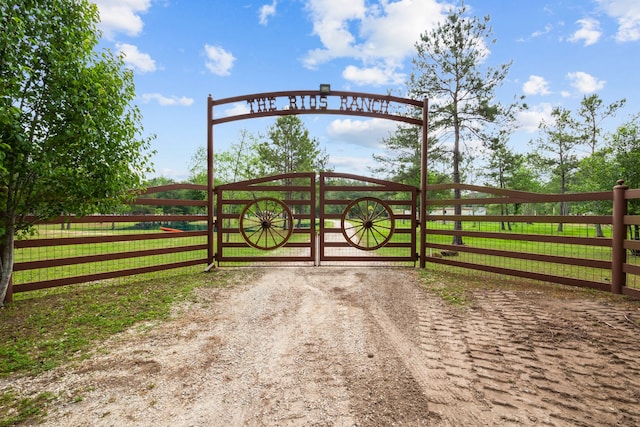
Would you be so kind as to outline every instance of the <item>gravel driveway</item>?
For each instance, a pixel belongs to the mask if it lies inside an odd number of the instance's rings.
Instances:
[[[48,390],[61,395],[43,424],[49,426],[421,426],[506,425],[541,426],[640,425],[640,311],[634,306],[578,293],[570,298],[533,287],[525,289],[494,287],[470,290],[471,303],[465,309],[449,305],[421,286],[418,270],[399,268],[327,267],[308,268],[274,267],[257,270],[243,270],[245,281],[225,289],[202,289],[193,302],[177,308],[171,321],[135,328],[105,343],[93,357],[75,366],[58,369],[36,377],[19,379],[12,387],[24,390]]]

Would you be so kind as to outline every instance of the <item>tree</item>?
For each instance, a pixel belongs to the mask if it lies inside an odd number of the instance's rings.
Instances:
[[[422,164],[422,147],[421,128],[416,126],[403,126],[398,127],[394,133],[383,139],[382,143],[386,148],[386,153],[373,155],[374,160],[380,165],[371,171],[377,174],[382,173],[387,175],[387,179],[397,182],[419,187]],[[431,167],[436,163],[442,160],[446,154],[435,138],[430,138],[429,143],[427,161],[429,165],[428,170],[428,182],[433,184],[445,181],[447,177],[442,176]]]
[[[227,150],[214,153],[214,168],[216,185],[255,178],[259,176],[258,169],[259,159],[256,150],[256,137],[244,128],[239,133],[239,138],[237,142],[232,143],[229,149]],[[208,171],[207,148],[202,145],[193,155],[191,160],[190,181],[194,183],[206,184]]]
[[[4,0],[0,5],[0,133],[1,158],[0,177],[0,268],[0,301],[3,301],[12,272],[14,237],[33,227],[28,215],[39,220],[63,214],[84,214],[107,211],[120,203],[130,190],[141,185],[144,173],[151,170],[149,146],[151,137],[141,138],[141,117],[138,109],[130,104],[135,96],[132,73],[124,68],[123,60],[107,51],[96,52],[99,34],[97,27],[99,20],[97,7],[87,0]]]
[[[327,166],[328,156],[325,151],[319,148],[319,142],[315,139],[311,139],[308,131],[301,120],[296,115],[280,116],[268,132],[269,140],[258,143],[256,148],[264,173],[271,174],[281,174],[293,172],[308,172],[325,170]]]
[[[461,144],[472,139],[485,140],[484,127],[497,125],[501,118],[509,115],[511,109],[505,109],[495,101],[495,89],[500,86],[507,75],[511,63],[499,65],[495,68],[484,65],[489,51],[486,42],[493,44],[492,31],[488,24],[490,20],[489,15],[482,19],[465,16],[467,11],[466,7],[463,3],[449,14],[443,23],[439,24],[436,28],[421,35],[420,41],[416,44],[417,56],[413,61],[414,71],[408,84],[410,94],[419,100],[426,96],[430,99],[429,119],[431,130],[437,133],[441,140],[452,138],[452,150],[453,182],[458,184],[462,181],[460,167],[462,159]],[[455,205],[455,214],[460,216],[462,205]],[[453,244],[462,244],[461,236],[455,236]],[[456,189],[453,196],[457,199],[461,198],[460,190]],[[461,221],[456,221],[455,230],[461,229]]]
[[[615,116],[616,112],[626,104],[626,99],[619,100],[605,107],[602,101],[596,93],[591,95],[583,97],[578,114],[581,121],[576,121],[576,129],[582,140],[589,148],[591,154],[595,153],[600,144],[601,126],[602,121],[609,117]]]
[[[640,114],[633,117],[626,123],[620,126],[612,136],[612,146],[615,165],[615,170],[619,175],[618,179],[623,179],[630,188],[640,188],[640,168],[637,167],[640,163]],[[640,200],[636,199],[631,199],[628,204],[630,215],[637,215],[640,211]],[[640,240],[640,226],[636,224],[633,227],[634,231],[633,236],[633,240]]]
[[[613,157],[613,151],[609,146],[596,151],[591,155],[580,160],[578,167],[575,173],[575,182],[572,188],[579,192],[610,191],[616,181],[616,166]],[[610,201],[590,201],[588,202],[582,202],[577,205],[578,213],[583,214],[592,213],[598,215],[610,215],[612,210],[612,206]],[[604,233],[601,224],[595,224],[596,237],[604,237]]]
[[[516,174],[520,169],[524,162],[524,156],[513,152],[507,145],[509,131],[500,131],[497,136],[488,141],[485,146],[488,152],[488,161],[485,169],[484,176],[490,179],[493,184],[502,189],[509,188],[513,189],[513,180]],[[501,203],[500,207],[501,215],[509,214],[508,207]],[[501,229],[505,231],[505,223],[501,222]],[[506,224],[509,230],[511,230],[511,222]]]
[[[575,190],[580,191],[588,191],[609,190],[615,179],[610,179],[610,171],[607,166],[612,162],[607,162],[609,150],[598,150],[603,140],[601,124],[606,118],[614,116],[618,110],[624,106],[626,100],[622,99],[605,106],[597,94],[583,97],[575,124],[575,129],[583,144],[589,148],[590,157],[581,160],[578,169]],[[583,209],[600,214],[606,214],[609,209],[605,202],[591,202],[583,205]],[[596,224],[596,234],[599,238],[604,236],[601,224]]]
[[[280,116],[274,125],[270,128],[268,133],[269,141],[264,141],[255,145],[264,173],[273,174],[282,174],[294,172],[304,172],[323,171],[327,169],[328,156],[324,150],[319,148],[319,142],[315,139],[310,138],[309,133],[300,119],[296,115]],[[288,178],[283,181],[286,186],[294,185],[294,181]],[[293,194],[289,193],[286,198],[291,199]],[[300,206],[293,206],[293,210],[300,209]]]
[[[575,123],[572,118],[569,110],[559,107],[557,107],[552,110],[550,122],[544,120],[539,124],[540,136],[537,141],[532,143],[536,149],[541,168],[551,171],[552,177],[557,179],[560,192],[562,195],[566,192],[571,175],[578,165],[578,159],[575,151],[576,147],[580,142],[580,138],[571,131],[575,128]],[[560,215],[568,215],[568,206],[566,202],[560,202]],[[558,231],[563,231],[563,223],[558,223]]]
[[[215,181],[214,185],[237,182],[242,180],[246,180],[258,177],[258,167],[259,161],[255,147],[255,136],[245,129],[239,131],[239,140],[231,144],[230,149],[220,152],[214,153],[214,175]],[[195,183],[206,184],[208,180],[208,155],[206,147],[200,147],[192,157],[191,175],[190,180]],[[225,209],[225,213],[231,213],[239,208],[232,205],[227,205],[222,207]],[[231,226],[232,222],[231,218],[226,218],[227,227]],[[225,233],[227,243],[231,237],[231,233]]]
[[[617,179],[623,179],[630,188],[640,188],[640,169],[638,166],[640,163],[640,113],[622,125],[617,128],[616,132],[612,135],[611,144],[613,151],[615,166],[615,170],[618,175]],[[640,213],[640,201],[633,199],[630,203],[630,214],[636,214]]]

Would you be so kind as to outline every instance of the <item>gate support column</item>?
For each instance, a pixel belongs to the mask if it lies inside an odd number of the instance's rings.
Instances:
[[[213,100],[210,94],[207,99],[207,184],[207,218],[208,226],[207,249],[207,269],[210,269],[214,264],[214,239],[215,235],[214,206],[214,158],[213,135],[213,126],[212,122],[213,118]]]
[[[613,190],[612,240],[612,254],[611,277],[611,292],[615,294],[621,294],[623,286],[626,286],[626,274],[624,271],[624,264],[626,261],[626,251],[624,247],[624,241],[626,237],[626,227],[624,223],[624,218],[627,213],[627,201],[625,197],[625,191],[628,189],[623,180],[619,180]]]
[[[426,213],[427,191],[427,182],[428,172],[427,167],[428,121],[428,99],[424,97],[422,111],[422,130],[421,153],[421,166],[420,189],[420,205],[419,210],[420,232],[420,248],[419,252],[420,264],[419,262],[420,268],[426,268],[426,226],[427,222]]]

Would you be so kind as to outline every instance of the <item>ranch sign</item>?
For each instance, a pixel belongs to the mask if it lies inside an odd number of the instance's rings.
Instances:
[[[391,100],[377,97],[361,96],[347,96],[343,95],[339,97],[339,112],[352,111],[364,112],[364,111],[384,114],[388,114]],[[313,95],[303,96],[288,95],[287,102],[282,108],[297,112],[300,110],[326,110],[329,108],[327,95]],[[279,110],[276,96],[270,96],[246,100],[252,114]]]
[[[353,92],[332,91],[329,85],[321,85],[320,90],[312,91],[296,91],[263,93],[215,100],[210,97],[209,102],[212,125],[238,120],[269,116],[284,115],[321,114],[352,115],[374,117],[400,121],[420,126],[424,123],[421,112],[425,106],[423,101],[411,100],[394,96]],[[217,107],[225,104],[233,106],[221,113],[217,111]],[[227,114],[232,110],[234,114]],[[212,114],[215,108],[216,114]]]

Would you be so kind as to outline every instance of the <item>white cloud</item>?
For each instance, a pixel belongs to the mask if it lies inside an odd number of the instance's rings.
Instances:
[[[250,113],[250,110],[246,103],[235,103],[230,107],[223,111],[223,116],[226,117],[239,115],[248,114]]]
[[[192,98],[184,97],[175,97],[177,96],[167,97],[158,93],[148,93],[141,96],[143,102],[146,103],[153,101],[157,102],[160,106],[188,106],[192,105],[194,101]]]
[[[156,71],[156,64],[149,54],[143,53],[138,50],[137,46],[124,43],[118,43],[116,46],[117,50],[124,55],[124,60],[125,64],[130,65],[134,69],[142,73],[151,72]]]
[[[361,34],[364,40],[361,46],[363,54],[367,57],[380,57],[397,61],[415,53],[415,44],[425,30],[434,28],[444,17],[446,11],[443,5],[433,0],[414,1],[410,0],[402,0],[394,2],[382,1],[377,9],[371,9],[362,23]]]
[[[529,109],[518,113],[516,119],[518,129],[529,133],[536,132],[542,120],[549,121],[551,117],[551,113],[553,109],[552,105],[548,103],[542,103],[537,105],[536,105]]]
[[[406,57],[414,53],[414,46],[424,31],[434,27],[436,23],[442,20],[445,12],[445,6],[434,0],[411,1],[413,0],[384,1],[374,4],[367,3],[363,0],[354,0],[347,2],[340,0],[309,0],[308,7],[313,24],[313,33],[319,37],[322,47],[309,51],[303,59],[304,66],[313,69],[323,63],[338,58],[354,58],[362,62],[362,66],[351,66],[344,70],[345,78],[356,84],[364,84],[370,81],[381,81],[394,82],[401,76],[397,71]]]
[[[360,68],[349,64],[342,73],[344,79],[358,85],[378,85],[399,84],[405,81],[406,75],[401,73],[396,72],[395,68],[389,66],[385,69],[378,67]]]
[[[619,27],[615,38],[620,42],[628,42],[640,40],[640,3],[636,0],[596,0],[600,5],[607,15],[617,20]]]
[[[387,138],[391,132],[395,131],[397,127],[397,123],[387,120],[374,118],[369,120],[359,120],[343,119],[333,120],[329,125],[327,129],[327,135],[334,140],[360,146],[377,148],[381,146],[382,139]]]
[[[267,25],[269,17],[274,16],[276,13],[277,0],[275,0],[270,4],[266,4],[261,7],[259,11],[259,20],[260,24],[265,25]]]
[[[550,33],[553,29],[553,25],[551,24],[546,24],[543,30],[539,30],[532,33],[530,37],[532,38],[536,38]]]
[[[571,72],[566,75],[571,82],[571,86],[578,90],[579,94],[587,94],[595,92],[601,89],[605,86],[606,82],[602,80],[599,80],[593,76],[587,73],[578,71],[579,72]]]
[[[93,0],[98,7],[100,18],[100,23],[99,28],[103,31],[103,35],[108,39],[112,39],[116,33],[124,33],[130,36],[135,36],[139,35],[143,28],[143,22],[140,14],[144,13],[150,8],[151,0]]]
[[[221,76],[225,76],[230,75],[230,71],[233,66],[233,63],[236,59],[231,53],[218,46],[213,46],[206,44],[205,47],[205,54],[207,58],[206,65],[207,69],[214,74]]]
[[[568,40],[572,42],[577,42],[584,41],[584,46],[589,46],[595,44],[600,38],[602,34],[600,30],[600,25],[598,21],[594,19],[590,18],[584,18],[586,19],[581,19],[576,22],[580,27]]]
[[[526,95],[547,95],[551,93],[548,87],[548,83],[543,77],[534,75],[530,75],[528,81],[523,84],[523,93]]]
[[[349,29],[350,21],[364,18],[366,12],[364,0],[354,0],[347,2],[339,0],[310,0],[307,7],[310,11],[313,23],[313,33],[319,37],[324,48],[310,51],[304,60],[305,67],[313,68],[322,63],[338,57],[353,56],[357,53],[353,45],[356,39]]]
[[[328,161],[328,166],[337,172],[350,173],[358,175],[371,176],[371,169],[378,165],[375,160],[371,157],[367,159],[360,156],[338,156],[330,155]]]

